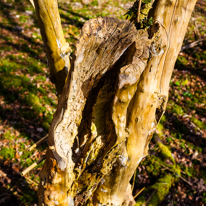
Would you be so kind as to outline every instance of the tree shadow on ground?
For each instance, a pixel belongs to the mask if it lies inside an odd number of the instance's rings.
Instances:
[[[17,11],[25,12],[25,8],[20,1],[15,2],[15,4],[6,4],[5,2],[1,1],[0,2],[0,9],[2,13],[3,18],[6,19],[6,23],[2,22],[0,25],[1,30],[3,29],[7,30],[8,36],[13,36],[18,38],[18,42],[14,43],[10,41],[9,37],[5,37],[1,31],[1,35],[0,37],[7,43],[2,44],[2,49],[8,47],[16,49],[18,52],[21,51],[30,54],[30,55],[38,60],[41,59],[41,61],[46,62],[45,58],[41,57],[39,57],[39,53],[42,49],[43,45],[42,43],[39,43],[35,40],[27,35],[26,36],[23,32],[24,28],[19,24],[15,14],[11,15],[12,11],[19,12]],[[33,12],[31,16],[31,18],[35,21],[33,21],[31,26],[29,27],[37,27],[38,29],[36,18],[34,12]],[[25,41],[27,42],[22,43],[21,40]],[[34,50],[37,49],[37,51]]]
[[[178,59],[177,60],[175,64],[175,69],[176,67],[179,71],[183,71],[186,70],[190,72],[191,74],[199,76],[200,79],[202,79],[202,81],[206,81],[205,64],[203,63],[199,63],[201,62],[197,61],[197,66],[195,67],[192,65],[186,65]],[[187,49],[185,52],[186,54],[187,52],[190,56],[195,55],[196,51],[192,48],[191,49]]]
[[[0,200],[0,205],[14,206],[18,205],[19,206],[29,205],[33,205],[38,202],[37,197],[36,191],[30,188],[32,187],[27,183],[26,179],[19,174],[15,169],[15,165],[12,161],[6,160],[5,159],[0,161],[0,169],[1,167],[0,173],[5,174],[7,174],[7,176],[1,176],[0,179],[0,195],[1,193]]]
[[[176,138],[180,139],[184,139],[197,147],[204,148],[206,147],[206,140],[202,133],[197,132],[193,126],[193,124],[189,124],[192,122],[190,120],[186,121],[183,120],[182,116],[177,116],[167,111],[166,110],[165,115],[168,121],[164,123],[166,124],[163,126],[167,129],[170,129],[172,133],[176,133],[177,134]]]
[[[202,16],[206,17],[206,12],[205,11],[206,7],[206,3],[205,0],[198,0],[196,4],[195,9],[196,12],[200,12]]]
[[[73,15],[74,16],[80,17],[86,20],[89,20],[89,18],[75,12],[62,6],[59,6],[59,10],[60,9]]]
[[[83,26],[84,22],[82,22],[76,19],[68,17],[68,16],[62,13],[60,15],[61,19],[65,19],[66,22],[62,23],[65,25],[67,24],[68,25],[73,25],[80,28]]]
[[[4,121],[13,122],[12,126],[20,132],[23,132],[31,136],[35,136],[31,134],[38,134],[42,137],[42,133],[38,132],[36,129],[43,126],[42,125],[44,121],[50,123],[53,116],[46,116],[46,107],[42,106],[40,100],[37,96],[42,95],[47,95],[45,91],[42,89],[39,90],[36,86],[28,81],[25,77],[5,74],[5,76],[0,76],[0,86],[1,88],[0,95],[4,97],[5,105],[0,106],[0,118]],[[52,105],[52,100],[48,98],[47,99]],[[8,84],[8,81],[11,81],[11,84]],[[34,141],[38,140],[34,137]]]
[[[55,93],[53,86],[49,81],[46,67],[46,58],[42,50],[43,44],[41,40],[33,37],[34,27],[38,27],[35,14],[30,12],[29,22],[22,22],[27,20],[26,10],[31,11],[26,1],[16,1],[12,4],[6,3],[0,0],[0,6],[2,22],[0,24],[0,36],[2,44],[0,50],[1,54],[0,71],[0,138],[1,142],[0,155],[0,205],[9,205],[7,206],[17,205],[21,206],[26,205],[37,205],[37,195],[36,193],[37,185],[32,179],[37,176],[40,168],[33,170],[30,174],[30,178],[26,177],[21,177],[20,172],[37,160],[44,151],[46,144],[41,145],[38,149],[33,152],[29,152],[25,149],[33,143],[37,141],[47,133],[49,125],[52,119],[52,112],[47,110],[48,106],[52,107],[56,107],[55,98],[49,98],[47,94]],[[11,158],[7,157],[8,153],[3,154],[5,150],[13,152]],[[18,20],[22,17],[23,21]],[[22,12],[26,14],[21,16]],[[6,139],[6,132],[8,137]]]

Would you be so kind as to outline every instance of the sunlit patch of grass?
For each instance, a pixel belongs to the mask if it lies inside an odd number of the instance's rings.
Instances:
[[[0,64],[0,71],[5,74],[0,76],[1,91],[0,93],[5,96],[5,99],[9,102],[13,102],[17,100],[30,106],[30,107],[36,114],[45,113],[44,121],[49,121],[51,124],[52,114],[45,114],[46,108],[42,105],[47,104],[55,106],[56,105],[52,99],[46,96],[48,94],[43,87],[33,84],[37,81],[42,82],[43,86],[46,79],[45,75],[42,75],[43,70],[41,68],[46,66],[35,59],[29,57],[26,62],[21,56],[8,55],[4,58]],[[31,111],[26,111],[22,110],[23,114],[29,119],[34,117],[34,113],[30,115]],[[28,71],[29,75],[40,73],[36,77],[32,83],[31,79],[26,75]],[[37,97],[42,93],[42,98]],[[51,85],[48,86],[51,88]],[[13,95],[8,94],[12,93]],[[21,113],[21,108],[20,111]]]

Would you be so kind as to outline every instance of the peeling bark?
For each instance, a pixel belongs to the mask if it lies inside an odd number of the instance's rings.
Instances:
[[[38,191],[39,205],[135,205],[129,181],[142,158],[147,155],[148,145],[159,121],[165,110],[168,97],[169,83],[176,58],[181,48],[183,39],[191,13],[195,4],[195,0],[156,0],[148,15],[154,18],[154,25],[148,30],[137,30],[133,24],[126,20],[120,20],[109,17],[93,19],[86,22],[82,29],[82,34],[77,45],[76,58],[70,69],[67,80],[59,100],[58,106],[49,131],[49,146],[46,157],[46,161],[40,176],[41,180]]]

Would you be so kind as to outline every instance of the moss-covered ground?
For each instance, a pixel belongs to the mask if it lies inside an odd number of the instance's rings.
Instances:
[[[43,162],[24,177],[20,177],[20,172],[41,157],[45,152],[47,142],[30,152],[26,150],[33,144],[47,134],[57,103],[54,86],[50,83],[49,72],[39,29],[34,10],[28,1],[12,0],[0,0],[0,54],[1,58],[0,65],[0,205],[27,205],[32,206],[37,205],[37,195],[38,175],[41,169]],[[150,145],[149,155],[142,161],[132,181],[134,185],[133,192],[135,196],[142,188],[146,188],[136,197],[137,205],[141,205],[146,202],[146,205],[206,205],[206,96],[206,51],[205,42],[197,46],[181,52],[176,63],[170,86],[170,97],[167,110],[160,123]],[[68,1],[59,0],[59,8],[66,39],[74,49],[80,34],[80,29],[86,20],[99,16],[111,16],[125,19],[124,15],[131,6],[133,1],[127,0],[112,1],[108,0],[91,1],[87,4],[81,3],[87,1],[73,0]],[[206,4],[204,0],[198,0],[195,10],[191,19],[184,43],[185,46],[206,36]]]

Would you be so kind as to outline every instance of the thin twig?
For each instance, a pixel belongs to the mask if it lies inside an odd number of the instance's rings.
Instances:
[[[46,139],[47,139],[48,135],[48,133],[46,136],[42,138],[30,147],[29,146],[28,151],[30,151],[34,149],[35,148]]]
[[[35,8],[34,1],[33,0],[29,0],[33,7]]]
[[[0,177],[3,177],[1,176],[6,177],[7,177],[7,174],[5,173],[1,170],[0,171]]]
[[[133,192],[135,182],[136,176],[136,171],[137,171],[136,169],[133,177],[133,179],[132,190]]]
[[[139,0],[138,5],[137,18],[137,23],[139,23],[140,12],[141,8],[141,1],[143,0]]]
[[[144,186],[134,197],[134,200],[145,188]]]
[[[192,122],[190,122],[192,126],[196,129],[201,133],[204,134],[204,132]]]
[[[28,181],[32,184],[35,184],[37,186],[39,184],[27,177],[25,177],[27,181]]]
[[[45,159],[45,156],[42,156],[40,159],[31,165],[23,171],[21,172],[21,176],[23,176],[33,169],[35,167]]]
[[[180,177],[180,178],[192,187],[193,185],[191,183],[181,176]]]
[[[144,206],[146,206],[146,205],[154,194],[157,190],[156,188],[152,193],[150,197],[148,199],[144,204]]]
[[[43,138],[39,136],[39,135],[32,133],[30,133],[40,139]]]
[[[199,44],[200,44],[204,41],[206,40],[204,39],[200,39],[196,41],[184,46],[181,48],[181,52],[187,49],[192,48],[198,45]]]
[[[197,23],[196,19],[195,21],[194,24],[195,22],[195,27],[194,32],[195,30],[195,34],[199,40],[200,36],[200,35]]]

